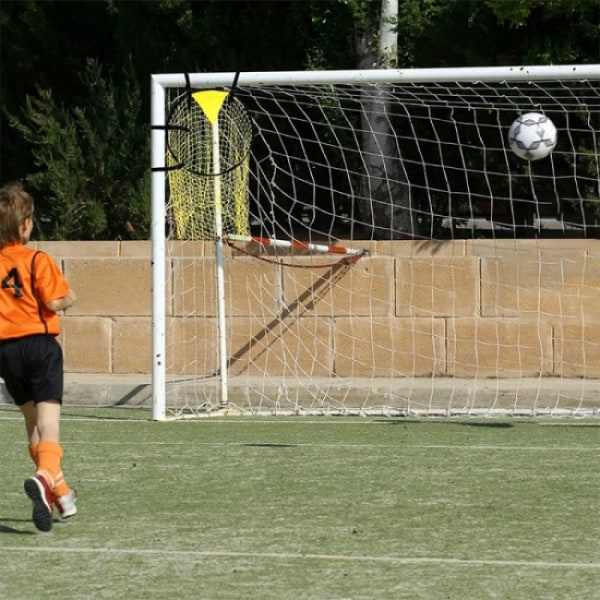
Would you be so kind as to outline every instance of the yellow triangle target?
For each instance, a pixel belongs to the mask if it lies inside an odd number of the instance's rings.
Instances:
[[[218,115],[225,100],[229,93],[225,91],[209,90],[205,91],[199,91],[192,94],[192,96],[198,105],[201,107],[210,123],[213,124],[217,121]]]

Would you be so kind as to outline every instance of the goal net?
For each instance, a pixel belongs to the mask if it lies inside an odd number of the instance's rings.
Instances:
[[[600,415],[600,314],[597,301],[600,285],[599,217],[600,213],[600,64],[557,67],[533,67],[216,74],[161,74],[152,78],[153,403],[155,419],[216,414],[361,414],[402,415],[507,414]],[[512,123],[527,112],[545,115],[556,127],[556,145],[546,158],[526,160],[512,150],[508,135]],[[524,133],[543,138],[552,133],[541,129]]]

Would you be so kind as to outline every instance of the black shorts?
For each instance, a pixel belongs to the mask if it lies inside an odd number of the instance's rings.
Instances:
[[[7,389],[16,405],[20,406],[29,401],[36,403],[43,401],[56,400],[62,403],[63,389],[63,356],[61,347],[55,337],[48,335],[34,335],[22,338],[0,341],[0,375],[4,380]]]

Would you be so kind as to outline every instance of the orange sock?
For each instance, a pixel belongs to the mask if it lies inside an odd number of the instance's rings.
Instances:
[[[53,491],[56,496],[61,496],[66,495],[70,492],[70,488],[64,478],[61,468],[61,461],[63,454],[62,446],[55,442],[40,442],[36,447],[30,446],[30,453],[35,456],[35,461],[38,468],[38,473],[42,474],[47,480]]]
[[[63,450],[59,443],[52,441],[42,441],[37,446],[37,473],[43,475],[47,480],[51,488],[53,488],[58,475],[61,474],[61,461],[63,454]]]
[[[28,448],[29,449],[29,453],[33,461],[36,466],[36,468],[38,463],[37,454],[37,444],[30,444]]]
[[[67,484],[64,478],[62,471],[57,474],[56,478],[55,476],[53,491],[56,496],[62,496],[66,495],[70,492],[70,488]]]

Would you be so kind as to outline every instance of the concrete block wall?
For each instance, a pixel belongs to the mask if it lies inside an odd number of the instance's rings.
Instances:
[[[592,240],[477,240],[440,242],[408,241],[352,243],[371,251],[352,266],[280,270],[276,265],[251,258],[244,252],[229,250],[227,286],[232,374],[257,374],[264,368],[274,375],[286,374],[293,359],[301,372],[312,376],[369,377],[412,376],[493,377],[549,376],[571,378],[600,377],[600,241]],[[39,242],[33,245],[55,257],[78,296],[78,303],[62,317],[66,373],[143,374],[151,371],[151,245],[145,242]],[[171,254],[175,291],[166,309],[174,327],[169,336],[177,341],[170,359],[173,372],[186,373],[191,356],[207,374],[217,369],[216,308],[214,293],[214,253],[213,244],[172,242]],[[192,309],[190,290],[194,290],[194,319],[182,321],[177,316]],[[309,263],[332,263],[331,257],[295,259]]]

